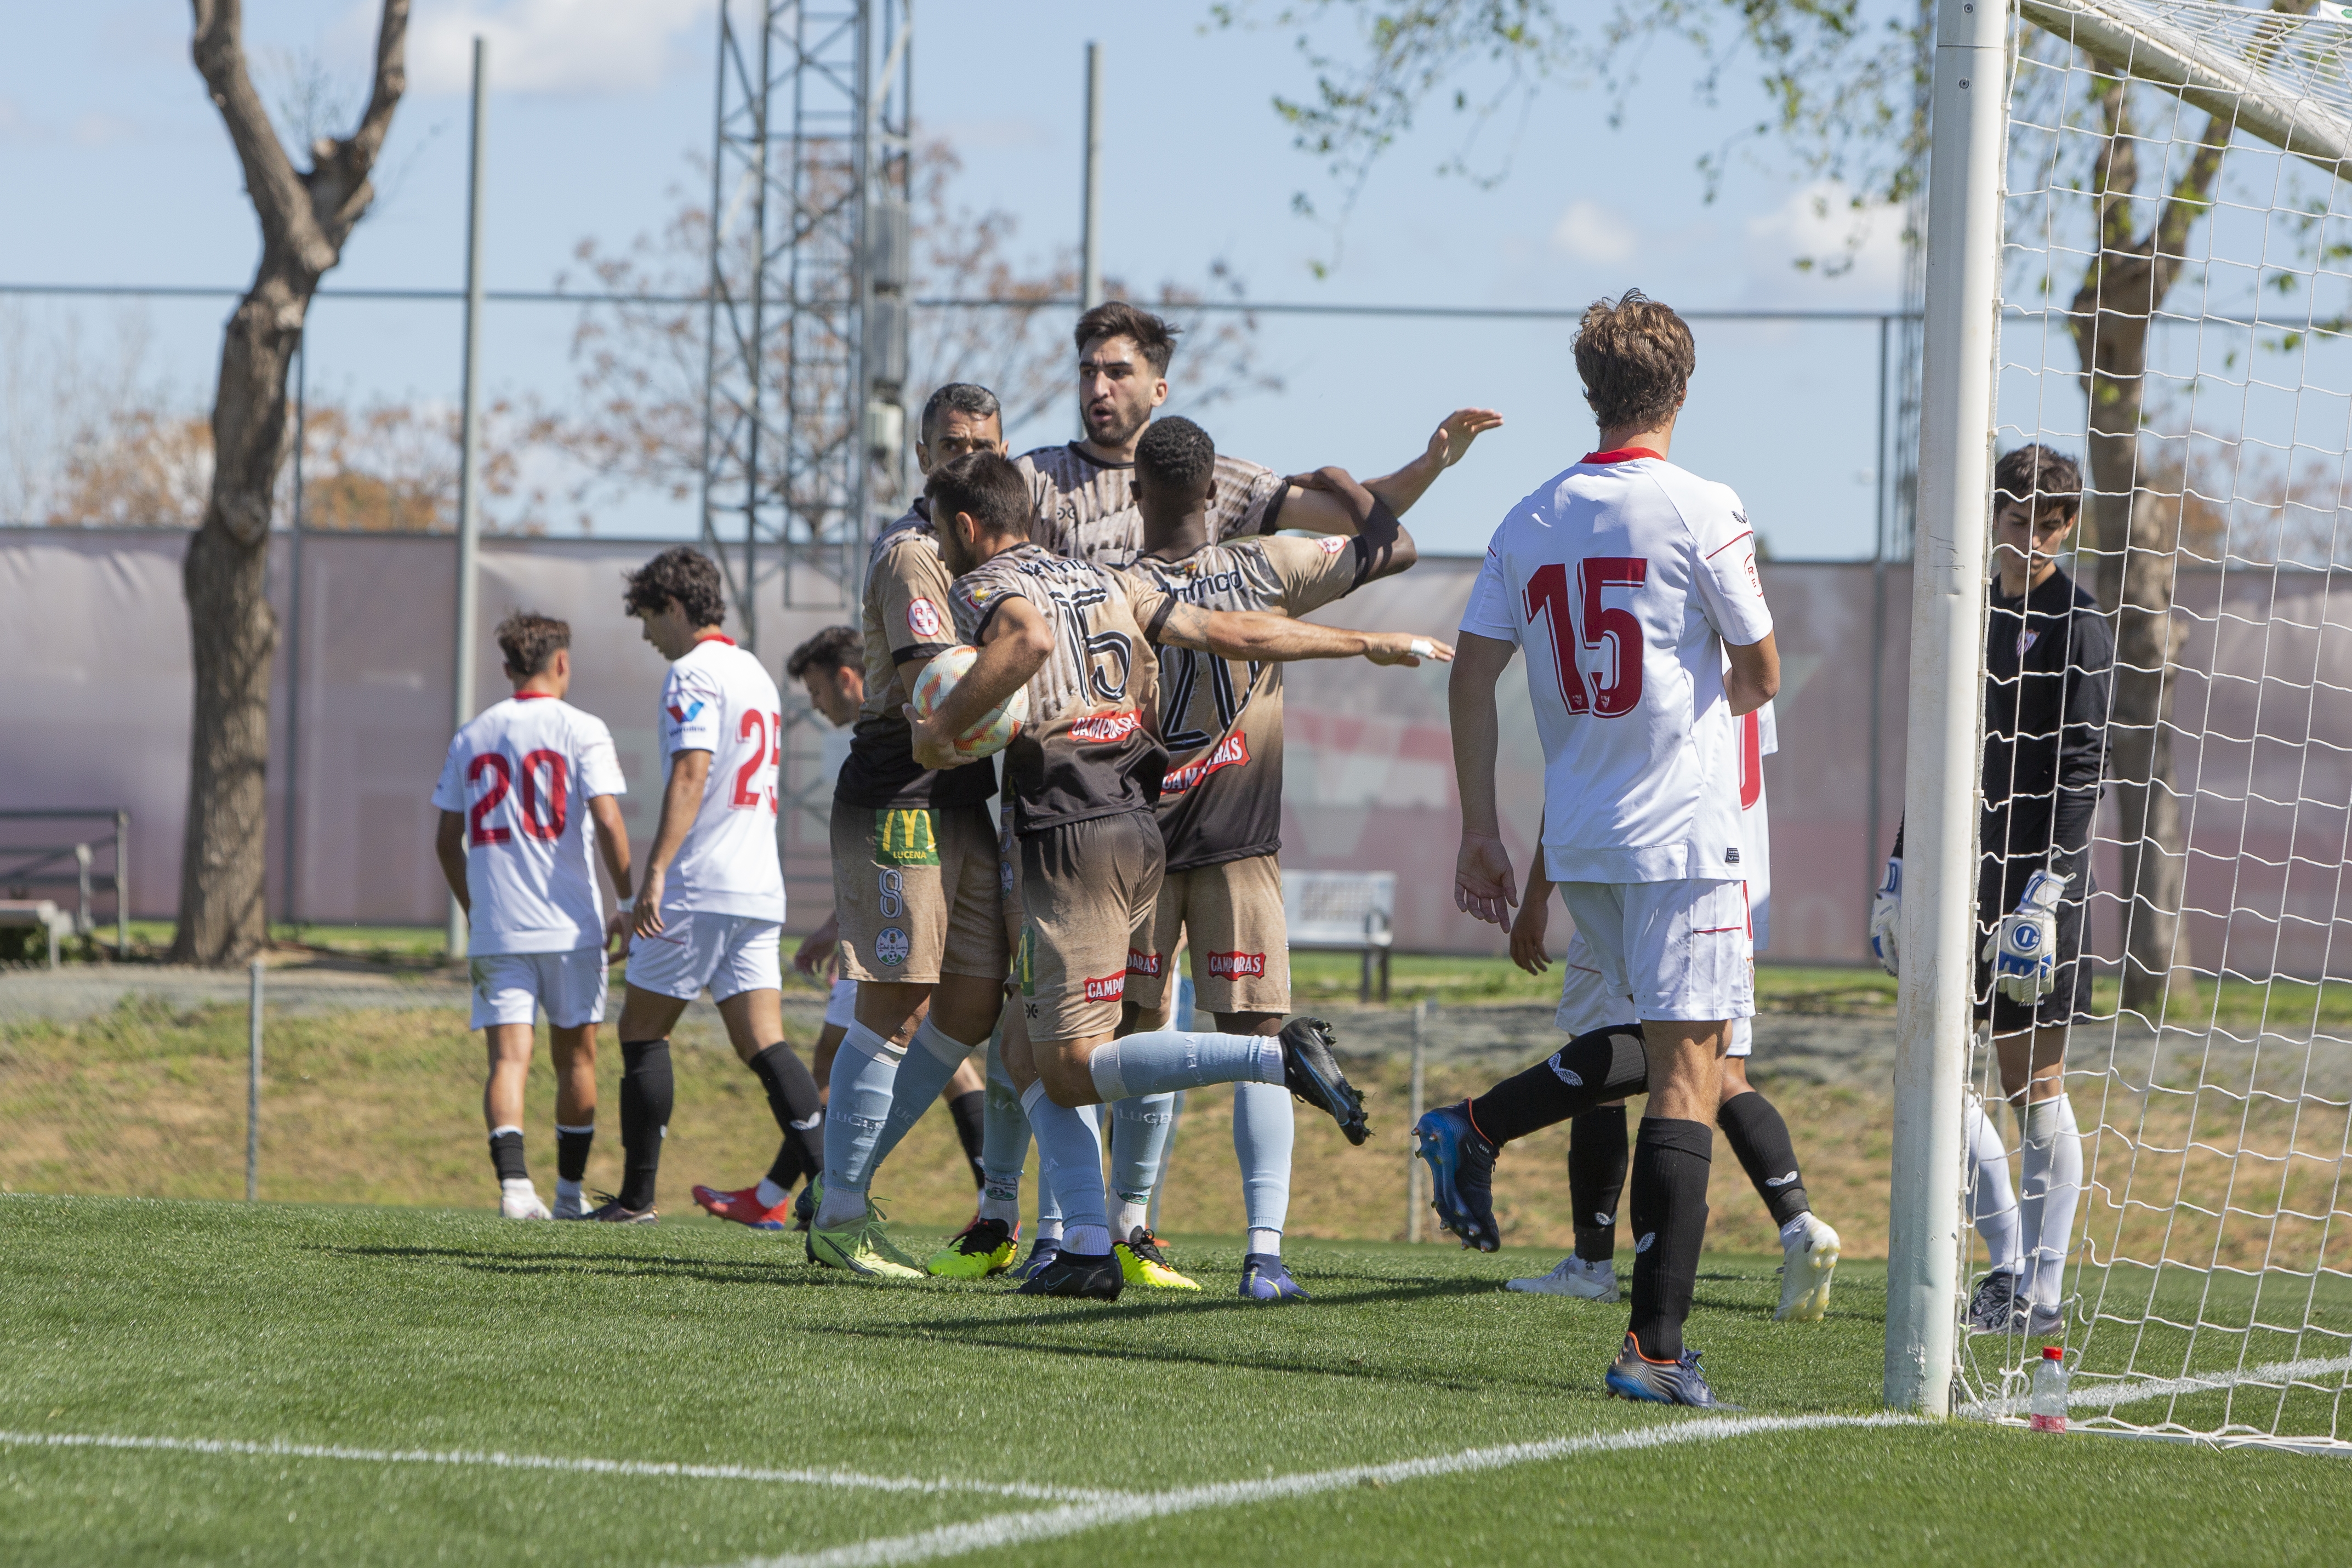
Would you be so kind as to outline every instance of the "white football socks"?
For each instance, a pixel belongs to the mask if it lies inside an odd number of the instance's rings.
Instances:
[[[2021,1269],[2018,1208],[2010,1180],[2005,1145],[1982,1102],[1971,1096],[1964,1113],[1964,1136],[1973,1170],[1973,1222],[1989,1252],[1990,1271],[2014,1273]]]
[[[759,1183],[755,1194],[755,1199],[763,1207],[772,1209],[783,1203],[790,1195],[788,1189],[778,1186],[772,1179],[763,1176]]]
[[[2021,1194],[2019,1207],[2025,1234],[2033,1242],[2026,1279],[2028,1299],[2041,1307],[2055,1307],[2062,1300],[2063,1270],[2084,1173],[2082,1140],[2069,1097],[2063,1093],[2053,1098],[2029,1103],[2024,1115],[2021,1143]]]
[[[1282,1049],[1276,1038],[1167,1030],[1129,1035],[1097,1048],[1087,1061],[1097,1095],[1106,1103],[1223,1082],[1254,1082],[1278,1084],[1284,1080]]]
[[[1263,1254],[1280,1257],[1282,1233],[1278,1230],[1253,1228],[1248,1231],[1247,1252],[1254,1254]]]

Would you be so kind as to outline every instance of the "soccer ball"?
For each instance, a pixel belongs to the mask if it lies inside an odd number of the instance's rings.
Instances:
[[[1017,688],[1004,704],[984,716],[952,744],[959,755],[977,759],[1003,751],[1020,732],[1030,716],[1026,685]],[[968,672],[978,656],[978,650],[966,644],[948,649],[930,661],[918,676],[912,695],[912,706],[919,717],[929,717]]]

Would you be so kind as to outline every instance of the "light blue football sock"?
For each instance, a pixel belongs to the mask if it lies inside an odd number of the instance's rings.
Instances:
[[[1011,1227],[1017,1227],[1020,1218],[1019,1194],[1031,1136],[1027,1120],[1003,1061],[1001,1026],[988,1043],[982,1152],[983,1186],[979,1208],[979,1218],[997,1219]]]
[[[1234,1089],[1234,1143],[1242,1176],[1251,1251],[1279,1255],[1279,1239],[1286,1222],[1295,1135],[1294,1103],[1288,1092],[1276,1084],[1240,1083]]]
[[[835,1055],[830,1073],[824,1147],[824,1196],[815,1224],[827,1228],[859,1218],[866,1210],[866,1189],[874,1166],[876,1147],[890,1112],[894,1090],[906,1052],[863,1024],[853,1022]]]
[[[1107,1254],[1109,1247],[1101,1146],[1094,1106],[1074,1111],[1052,1102],[1041,1082],[1033,1083],[1021,1099],[1039,1149],[1042,1184],[1053,1190],[1066,1225],[1066,1246],[1084,1255]],[[1093,1248],[1086,1243],[1100,1238]]]
[[[1255,1082],[1280,1084],[1283,1081],[1283,1056],[1278,1040],[1271,1037],[1167,1030],[1128,1035],[1096,1049],[1088,1061],[1097,1094],[1106,1103],[1223,1082]]]
[[[919,1027],[898,1071],[887,1119],[877,1138],[866,1171],[869,1179],[906,1134],[938,1099],[955,1071],[975,1048],[943,1034],[927,1016]]]
[[[1172,1092],[1119,1099],[1109,1107],[1112,1114],[1110,1187],[1120,1207],[1114,1239],[1124,1241],[1137,1226],[1144,1226],[1173,1124],[1176,1096]]]

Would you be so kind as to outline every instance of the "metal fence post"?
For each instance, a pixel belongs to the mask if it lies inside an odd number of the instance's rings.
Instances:
[[[1411,1059],[1410,1109],[1411,1123],[1416,1125],[1423,1113],[1424,1098],[1425,1029],[1429,1002],[1425,997],[1415,1001]],[[1407,1147],[1408,1165],[1406,1239],[1409,1244],[1418,1244],[1423,1239],[1423,1168],[1409,1141]]]
[[[252,1202],[257,1199],[258,1116],[260,1112],[263,1034],[264,967],[261,959],[256,957],[249,967],[249,1030],[247,1120],[246,1148],[246,1201]]]

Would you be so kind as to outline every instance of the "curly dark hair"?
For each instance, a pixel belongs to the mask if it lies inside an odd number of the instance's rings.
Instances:
[[[1995,507],[2019,501],[2028,502],[2036,517],[2053,506],[2069,520],[2077,515],[2081,503],[2082,476],[2076,461],[2046,445],[2034,443],[2016,449],[2000,458],[1994,468]]]
[[[992,535],[1029,539],[1034,512],[1029,488],[1018,467],[1010,460],[994,453],[982,451],[962,455],[934,469],[927,477],[926,488],[932,517],[941,528],[959,512],[971,516]]]
[[[823,629],[795,648],[786,660],[784,669],[788,680],[800,680],[810,668],[863,670],[864,661],[862,636],[857,629],[843,623]]]
[[[509,612],[496,628],[496,640],[503,653],[506,671],[512,679],[523,680],[544,673],[555,652],[569,647],[571,630],[567,622],[517,609]]]
[[[1600,428],[1654,428],[1664,422],[1681,402],[1696,364],[1695,344],[1687,325],[1673,309],[1643,295],[1638,289],[1629,289],[1618,300],[1597,300],[1584,312],[1572,347],[1587,401]]]
[[[630,616],[659,612],[671,601],[677,602],[697,627],[722,624],[726,611],[720,569],[709,557],[688,546],[676,546],[660,553],[640,569],[625,575],[625,612]]]
[[[1148,476],[1154,484],[1181,492],[1196,486],[1213,472],[1216,452],[1210,435],[1195,423],[1181,416],[1168,416],[1150,423],[1138,444],[1135,459],[1138,478]]]
[[[1073,335],[1077,350],[1083,356],[1088,344],[1104,338],[1126,337],[1133,340],[1156,376],[1164,376],[1181,329],[1163,319],[1124,300],[1111,300],[1089,309],[1080,318]]]

